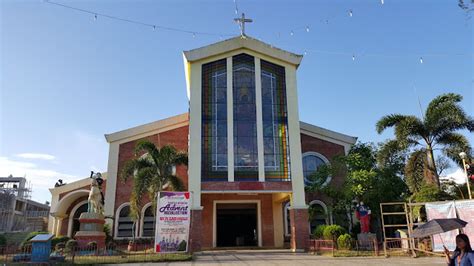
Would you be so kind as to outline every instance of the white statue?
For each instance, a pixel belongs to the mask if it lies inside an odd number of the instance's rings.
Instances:
[[[89,191],[88,202],[88,212],[90,213],[94,213],[103,214],[103,206],[104,202],[103,195],[101,189],[101,185],[103,182],[103,180],[100,173],[93,174],[95,173],[91,171],[91,175],[90,178],[92,179],[90,193]]]

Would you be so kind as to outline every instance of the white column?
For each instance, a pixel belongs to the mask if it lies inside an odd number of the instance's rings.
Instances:
[[[258,164],[258,179],[261,183],[265,181],[264,153],[263,127],[262,106],[262,98],[261,75],[261,71],[260,58],[255,57],[255,79],[256,101],[256,115],[257,137]]]
[[[189,115],[190,119],[189,124],[189,148],[188,181],[189,191],[192,192],[192,209],[201,209],[201,110],[201,97],[202,99],[201,90],[201,64],[197,63],[191,64],[190,91],[190,106]]]
[[[232,57],[228,57],[226,62],[227,74],[227,141],[228,171],[228,182],[234,182],[234,150],[233,127],[233,70]]]
[[[114,217],[115,207],[115,199],[117,183],[117,179],[119,178],[118,173],[119,146],[119,142],[113,142],[109,144],[109,151],[107,172],[107,176],[105,196],[104,203],[104,212],[106,216]],[[106,219],[106,221],[112,228],[113,224],[111,219]]]
[[[292,208],[307,208],[305,201],[304,180],[303,176],[302,157],[300,133],[300,129],[298,109],[298,103],[296,79],[296,68],[293,66],[285,68],[287,101],[288,119],[289,142],[290,150],[291,170],[292,192],[293,190],[292,201]]]

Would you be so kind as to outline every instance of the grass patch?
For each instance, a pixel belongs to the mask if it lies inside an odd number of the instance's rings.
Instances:
[[[107,264],[130,263],[137,262],[135,263],[146,262],[167,262],[184,261],[188,261],[192,260],[192,255],[186,253],[164,254],[159,254],[153,253],[143,254],[137,253],[128,255],[126,254],[121,255],[101,256],[76,256],[74,259],[74,264],[85,265]],[[72,262],[72,257],[68,257],[64,263],[57,263],[54,265],[71,265],[73,261]],[[6,261],[0,258],[0,263],[5,263],[9,265],[14,264],[20,265],[26,263],[14,263],[10,260]]]
[[[187,261],[192,260],[192,255],[184,253],[182,254],[135,254],[131,255],[103,256],[81,256],[75,257],[74,262],[76,264],[86,265],[101,264],[129,263],[132,262],[164,262],[183,261]]]

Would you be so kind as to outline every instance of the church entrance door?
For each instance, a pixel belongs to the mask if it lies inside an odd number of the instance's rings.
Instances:
[[[238,247],[258,246],[258,213],[257,203],[216,203],[216,247]]]

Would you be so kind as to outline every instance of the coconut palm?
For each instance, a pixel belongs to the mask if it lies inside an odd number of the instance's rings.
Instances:
[[[439,176],[435,156],[435,151],[439,151],[446,156],[461,165],[461,162],[458,154],[462,151],[471,152],[471,147],[466,137],[457,131],[463,130],[474,131],[474,119],[465,112],[459,103],[462,101],[462,95],[451,93],[446,93],[434,98],[429,104],[422,118],[411,115],[391,114],[383,117],[376,123],[376,129],[379,134],[388,128],[394,127],[395,139],[388,141],[386,146],[395,145],[401,149],[410,151],[411,155],[408,161],[415,160],[424,164],[423,174],[427,182],[435,184],[438,188],[440,187]],[[420,154],[425,154],[424,158],[420,161]]]
[[[177,151],[175,147],[170,145],[166,145],[160,148],[150,141],[145,140],[137,143],[134,151],[135,157],[127,162],[122,170],[121,177],[124,182],[129,178],[133,178],[133,189],[130,197],[131,213],[131,218],[135,220],[138,219],[142,205],[142,200],[144,195],[148,195],[152,202],[152,210],[156,211],[156,200],[159,192],[166,186],[170,186],[172,190],[179,191],[184,189],[183,183],[177,176],[173,174],[173,166],[181,164],[187,165],[188,159],[187,154],[183,152]]]

